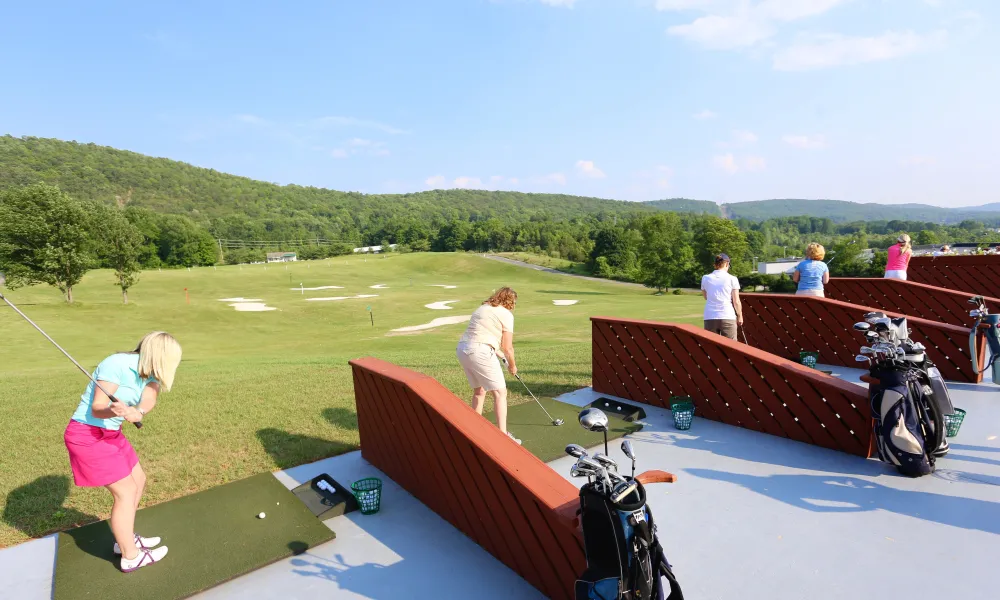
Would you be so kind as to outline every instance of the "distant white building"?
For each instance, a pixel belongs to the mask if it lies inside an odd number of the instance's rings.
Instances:
[[[372,246],[356,248],[352,249],[354,253],[377,253],[382,252],[383,247],[381,245],[377,246]],[[393,250],[399,245],[397,244],[390,244],[389,247]]]
[[[781,259],[768,262],[758,262],[757,267],[757,272],[761,274],[770,275],[778,275],[782,273],[786,273],[791,274],[794,270],[796,266],[803,259]]]
[[[297,261],[297,254],[294,252],[269,252],[266,256],[267,263],[286,262],[293,262]]]

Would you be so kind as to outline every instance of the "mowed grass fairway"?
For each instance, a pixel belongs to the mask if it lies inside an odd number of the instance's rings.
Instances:
[[[519,292],[514,343],[522,377],[537,395],[550,397],[591,384],[590,315],[605,315],[700,324],[701,296],[654,295],[651,291],[610,283],[598,283],[517,267],[466,254],[411,254],[383,257],[351,257],[283,265],[254,265],[143,272],[125,307],[108,271],[92,271],[74,291],[75,303],[67,306],[56,289],[41,285],[4,293],[89,370],[113,351],[131,350],[144,333],[163,329],[177,336],[185,352],[172,392],[164,394],[142,430],[124,426],[149,476],[145,506],[262,472],[285,468],[356,449],[359,443],[349,359],[371,355],[433,376],[468,402],[469,389],[453,352],[465,323],[404,335],[388,335],[391,329],[427,323],[436,318],[470,314],[495,288],[509,284]],[[88,382],[69,361],[5,305],[0,310],[0,547],[108,516],[111,496],[104,490],[74,487],[61,435]],[[260,299],[276,311],[239,313],[220,298]],[[375,298],[310,303],[307,298],[347,296],[377,294]],[[511,377],[512,404],[531,400]],[[424,304],[457,299],[451,310],[429,310]],[[300,283],[307,287],[337,285],[344,289],[295,292]],[[555,299],[579,299],[574,306],[553,306]],[[366,306],[374,312],[373,328]],[[453,290],[431,285],[455,285]]]

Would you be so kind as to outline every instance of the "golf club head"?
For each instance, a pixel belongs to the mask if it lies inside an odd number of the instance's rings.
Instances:
[[[870,364],[872,363],[872,359],[867,356],[861,355],[857,355],[855,358],[856,362],[866,362]]]
[[[870,341],[875,340],[879,337],[877,333],[873,331],[867,331],[865,334],[866,339]]]
[[[980,310],[978,309],[974,309],[970,311],[970,316],[974,318],[979,318],[982,314]]]
[[[871,325],[866,322],[858,322],[853,325],[854,330],[866,332],[871,329]]]
[[[618,467],[617,462],[613,459],[607,456],[602,453],[597,453],[592,457],[600,464],[607,469],[612,468],[617,471]]]
[[[632,444],[629,440],[624,440],[621,445],[621,450],[627,457],[633,461],[635,461],[636,458]]]
[[[870,323],[871,321],[876,319],[886,317],[885,313],[880,311],[872,311],[874,312],[869,312],[863,315],[863,318],[865,321]]]
[[[584,429],[594,432],[604,432],[608,430],[608,417],[604,412],[596,408],[587,408],[579,414],[579,422]]]
[[[860,353],[865,355],[869,355],[874,353],[874,349],[870,347],[864,346],[860,348]]]
[[[577,478],[584,477],[588,476],[588,473],[579,469],[574,465],[570,471],[571,477]]]
[[[565,451],[568,455],[573,456],[577,458],[586,457],[587,453],[583,447],[577,444],[570,444],[566,446]]]

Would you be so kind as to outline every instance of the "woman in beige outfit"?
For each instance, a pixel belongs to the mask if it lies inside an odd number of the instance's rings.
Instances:
[[[517,293],[507,286],[498,290],[473,313],[469,324],[456,349],[457,357],[473,390],[472,405],[478,414],[482,415],[486,393],[493,393],[498,428],[519,444],[522,443],[506,429],[507,407],[507,392],[505,379],[497,355],[499,349],[507,359],[509,373],[515,376],[517,372],[513,343],[514,317],[512,312],[516,305]]]

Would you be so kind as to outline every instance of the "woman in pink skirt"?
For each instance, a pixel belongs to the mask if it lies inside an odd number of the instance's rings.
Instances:
[[[114,552],[121,555],[122,572],[130,572],[161,560],[167,553],[167,546],[158,546],[161,538],[140,536],[134,532],[135,517],[147,478],[133,448],[121,431],[123,421],[137,423],[155,407],[161,387],[168,392],[181,359],[181,347],[170,334],[154,331],[143,338],[134,351],[113,354],[100,363],[93,375],[100,385],[89,384],[65,431],[64,437],[76,485],[83,487],[105,487],[111,492],[114,501],[109,525],[115,538]],[[119,402],[112,402],[105,392],[115,397]]]

